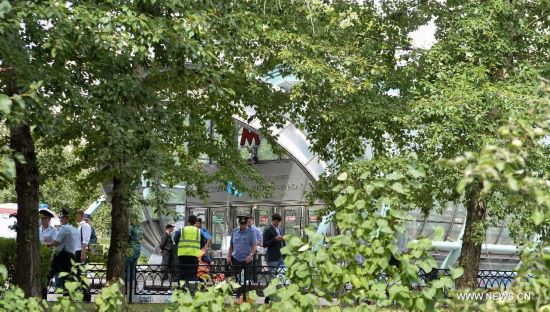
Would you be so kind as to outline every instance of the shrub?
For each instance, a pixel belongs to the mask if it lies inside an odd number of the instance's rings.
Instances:
[[[24,292],[20,289],[16,287],[12,288],[8,288],[7,290],[0,289],[0,311],[38,311],[44,311],[45,301],[43,301],[33,297],[29,298],[25,298]],[[7,280],[8,276],[8,271],[5,266],[0,265],[0,284]],[[4,252],[6,250],[0,250],[0,252]]]
[[[0,264],[2,264],[6,267],[7,271],[7,277],[6,281],[10,283],[14,281],[15,277],[16,251],[16,240],[11,238],[0,238]],[[40,275],[41,283],[44,287],[47,282],[47,277],[50,269],[51,263],[52,253],[53,253],[52,249],[42,245],[40,247]]]

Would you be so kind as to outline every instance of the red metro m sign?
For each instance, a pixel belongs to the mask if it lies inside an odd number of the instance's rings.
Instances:
[[[255,145],[260,145],[260,138],[258,134],[249,130],[249,129],[246,128],[244,126],[243,129],[242,134],[240,142],[240,146],[244,146],[247,141],[249,145],[252,145],[253,140]]]

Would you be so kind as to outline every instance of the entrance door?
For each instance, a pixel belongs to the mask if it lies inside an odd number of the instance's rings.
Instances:
[[[301,228],[302,219],[302,206],[288,206],[281,208],[282,212],[283,223],[284,233],[287,234],[293,234],[301,237],[301,233],[302,227]]]
[[[321,208],[308,207],[307,210],[307,227],[308,227],[316,231],[318,228],[321,221],[321,217],[319,213],[320,209]]]
[[[210,208],[210,225],[208,229],[212,235],[212,249],[217,250],[221,249],[222,244],[224,235],[226,235],[227,231],[227,226],[226,222],[227,218],[226,211],[226,207],[218,207],[216,208]]]
[[[205,208],[192,208],[189,210],[190,214],[190,215],[194,215],[198,218],[202,219],[203,225],[203,226],[207,226],[209,221],[207,217],[208,216],[207,211],[209,209]]]

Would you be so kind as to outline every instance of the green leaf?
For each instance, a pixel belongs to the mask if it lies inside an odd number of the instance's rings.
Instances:
[[[405,192],[403,186],[400,182],[396,182],[392,184],[391,189],[392,189],[396,192],[401,194],[405,194]]]
[[[398,172],[393,172],[389,174],[385,177],[389,180],[396,180],[403,179],[405,177],[402,173]]]
[[[0,3],[0,18],[4,18],[5,14],[9,12],[11,9],[12,8],[9,2],[10,1],[4,0],[1,2]]]
[[[347,200],[347,196],[343,195],[339,195],[335,200],[334,203],[336,207],[340,207],[345,204]]]
[[[304,245],[298,249],[299,252],[303,252],[309,249],[310,245],[308,244],[306,244]]]
[[[432,268],[431,264],[426,261],[420,261],[418,264],[419,267],[426,273],[427,273],[431,272]]]
[[[463,275],[464,271],[465,270],[461,267],[456,267],[458,268],[451,268],[451,273],[453,281],[454,280],[458,278]]]
[[[295,272],[296,276],[303,279],[304,278],[308,276],[310,275],[308,274],[310,274],[308,270],[300,270]]]
[[[430,299],[434,298],[435,295],[437,291],[437,289],[432,287],[426,288],[427,287],[423,288],[422,292],[425,298]]]
[[[445,230],[440,226],[436,226],[434,229],[434,240],[442,240]]]
[[[420,297],[416,299],[415,306],[418,310],[419,311],[425,311],[426,309],[426,304],[425,299]]]
[[[26,108],[25,102],[22,96],[18,95],[14,95],[13,97],[16,103],[18,103],[18,104],[21,109],[25,109],[25,106]]]
[[[425,170],[423,168],[419,167],[417,168],[411,165],[409,165],[408,168],[409,173],[415,178],[424,177],[426,176]]]
[[[348,173],[344,172],[345,173],[340,174],[337,178],[338,181],[344,181],[348,179]]]
[[[538,225],[542,224],[545,218],[544,214],[545,213],[538,209],[532,213],[531,219],[533,220],[534,224],[538,226]]]
[[[1,94],[0,95],[0,112],[2,112],[6,115],[10,114],[11,110],[12,100],[7,95]]]
[[[358,209],[363,209],[366,205],[366,204],[365,200],[361,199],[359,200],[355,203],[355,207]]]

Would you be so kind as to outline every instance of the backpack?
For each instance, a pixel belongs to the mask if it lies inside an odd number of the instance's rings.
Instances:
[[[91,228],[91,234],[89,242],[90,246],[92,244],[97,244],[97,238],[96,233],[94,227],[90,226]]]

